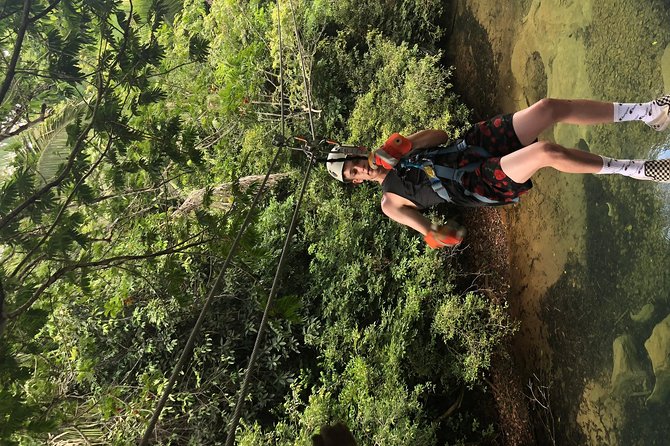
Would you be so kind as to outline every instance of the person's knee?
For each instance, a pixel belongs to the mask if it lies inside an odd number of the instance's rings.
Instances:
[[[533,105],[537,109],[537,113],[542,115],[547,121],[556,122],[559,120],[562,112],[562,102],[559,100],[551,98],[543,98]]]
[[[547,141],[541,141],[536,144],[538,144],[537,149],[544,161],[543,164],[551,166],[559,162],[565,158],[567,154],[567,149],[560,145]]]

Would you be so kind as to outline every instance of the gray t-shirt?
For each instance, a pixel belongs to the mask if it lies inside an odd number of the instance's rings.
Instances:
[[[414,168],[401,168],[397,167],[389,171],[382,184],[382,188],[383,192],[390,192],[412,201],[421,210],[432,207],[445,202],[433,189],[427,176],[422,169]],[[444,181],[443,185],[452,199],[453,204],[461,206],[483,206],[485,204],[470,196],[466,195],[464,188],[459,184],[452,181]]]

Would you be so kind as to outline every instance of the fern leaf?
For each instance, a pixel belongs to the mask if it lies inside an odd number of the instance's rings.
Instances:
[[[0,190],[0,215],[3,215],[7,213],[11,210],[13,205],[18,199],[19,194],[18,187],[16,181],[10,180],[4,184]]]
[[[184,4],[183,0],[133,0],[132,4],[133,12],[138,15],[143,23],[149,23],[151,17],[155,15],[160,20],[165,20],[172,25],[174,18],[182,9]],[[130,10],[130,0],[124,0],[121,7],[126,11]]]
[[[190,59],[196,62],[205,62],[209,53],[210,41],[200,36],[192,36],[189,42],[189,55]]]
[[[164,92],[160,87],[156,86],[145,90],[140,93],[138,100],[138,105],[144,105],[157,102],[163,99],[168,95]]]

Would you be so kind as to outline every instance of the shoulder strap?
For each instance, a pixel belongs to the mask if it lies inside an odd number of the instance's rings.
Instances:
[[[410,153],[410,158],[415,156],[423,158],[426,157],[432,157],[447,154],[461,152],[467,149],[468,147],[464,140],[460,140],[456,143],[448,146],[442,147],[443,146],[424,150]]]

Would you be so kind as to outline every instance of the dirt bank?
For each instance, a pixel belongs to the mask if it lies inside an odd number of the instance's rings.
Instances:
[[[509,350],[498,357],[492,375],[492,382],[506,445],[549,444],[553,441],[552,413],[542,409],[530,415],[528,382],[541,389],[550,383],[542,381],[551,373],[552,353],[548,341],[548,329],[542,317],[542,299],[548,289],[562,277],[569,254],[582,252],[580,247],[583,209],[576,209],[566,213],[556,202],[554,197],[568,194],[575,197],[574,207],[583,207],[583,186],[579,177],[560,176],[550,172],[543,172],[535,178],[536,189],[522,199],[523,205],[466,212],[466,224],[471,230],[469,238],[472,260],[469,266],[472,271],[489,271],[487,287],[493,291],[494,298],[508,302],[511,314],[522,322],[520,331],[510,343]],[[455,85],[465,102],[474,109],[474,120],[483,119],[499,113],[510,113],[525,107],[547,95],[548,81],[540,51],[533,51],[526,55],[533,43],[520,47],[517,37],[532,23],[529,16],[547,14],[538,2],[525,1],[509,2],[478,2],[463,0],[454,4],[455,26],[447,45],[447,62],[456,66]],[[557,193],[546,194],[542,191],[549,183]],[[565,227],[576,228],[572,233],[558,230]],[[523,75],[527,82],[520,84],[516,78]],[[537,409],[539,403],[548,403],[536,400],[533,408]],[[529,35],[536,30],[527,29]]]

